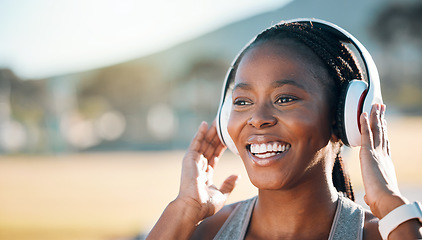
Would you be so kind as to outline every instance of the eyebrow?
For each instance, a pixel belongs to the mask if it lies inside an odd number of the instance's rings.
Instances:
[[[305,90],[305,87],[301,84],[296,81],[291,80],[287,79],[283,79],[285,80],[278,80],[271,84],[272,89],[273,88],[277,88],[281,87],[285,85],[292,85],[302,89]]]
[[[285,85],[292,85],[304,90],[305,90],[305,87],[301,84],[296,81],[291,80],[287,79],[283,79],[285,80],[278,80],[272,83],[271,86],[273,88],[279,88]],[[251,90],[252,88],[252,86],[250,84],[246,83],[239,83],[235,85],[232,91],[235,91],[236,89]]]
[[[239,83],[234,86],[232,91],[235,91],[236,89],[251,90],[252,88],[250,84],[244,83]]]

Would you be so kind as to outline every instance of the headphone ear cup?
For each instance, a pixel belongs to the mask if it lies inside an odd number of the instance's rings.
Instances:
[[[349,146],[349,143],[348,143],[346,134],[344,124],[345,101],[348,87],[348,85],[341,89],[339,99],[338,97],[338,102],[336,114],[336,121],[334,129],[334,132],[339,139],[347,146]]]
[[[341,139],[345,145],[354,147],[361,145],[360,120],[360,116],[362,112],[362,109],[368,87],[367,83],[363,81],[359,80],[351,80],[347,85],[342,91],[340,98],[339,104],[338,117],[337,121],[339,134]]]
[[[232,105],[232,98],[231,94],[228,94],[220,108],[217,124],[217,132],[219,136],[221,141],[226,145],[228,149],[232,151],[233,153],[238,154],[238,151],[235,145],[228,132],[228,124],[230,116]]]

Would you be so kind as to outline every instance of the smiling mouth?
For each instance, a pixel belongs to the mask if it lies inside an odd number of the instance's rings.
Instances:
[[[261,159],[269,158],[276,155],[281,154],[285,152],[290,149],[291,145],[287,143],[273,142],[269,142],[271,143],[251,144],[247,145],[247,148],[251,153],[254,156]]]

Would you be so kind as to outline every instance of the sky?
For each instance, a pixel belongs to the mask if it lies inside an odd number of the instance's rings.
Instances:
[[[141,0],[0,0],[0,68],[11,68],[20,78],[31,79],[48,77],[105,66],[129,60],[159,51],[213,30],[226,24],[263,12],[278,8],[292,0],[285,0],[155,0],[151,1]]]

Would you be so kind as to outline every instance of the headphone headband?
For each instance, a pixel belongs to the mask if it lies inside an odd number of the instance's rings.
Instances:
[[[294,19],[281,23],[295,23],[293,22],[302,23],[309,23],[312,25],[320,27],[325,30],[330,32],[342,39],[342,36],[346,37],[354,46],[359,53],[361,58],[363,61],[367,75],[368,87],[368,95],[373,95],[377,100],[376,102],[382,102],[382,96],[381,92],[380,81],[378,71],[375,63],[372,57],[367,49],[363,45],[360,41],[359,41],[351,34],[344,29],[330,22],[318,19],[306,18],[297,18],[299,19]],[[371,103],[368,111],[364,112],[369,112],[372,105]]]

